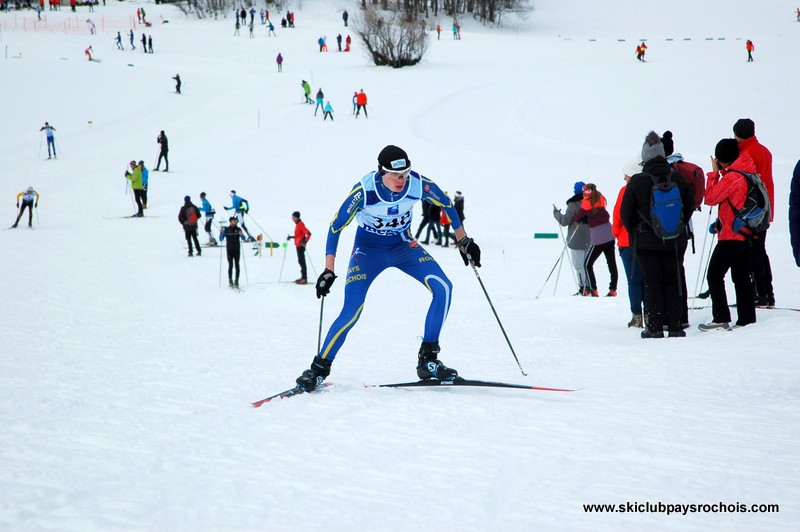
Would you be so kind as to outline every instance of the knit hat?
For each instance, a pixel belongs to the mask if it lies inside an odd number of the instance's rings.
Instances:
[[[581,194],[585,183],[581,181],[579,181],[574,183],[574,194]]]
[[[638,157],[637,157],[628,161],[622,168],[624,175],[633,177],[632,176],[642,172],[643,170],[641,162]]]
[[[665,156],[671,155],[674,151],[673,135],[671,131],[665,131],[661,138],[661,142],[664,147]]]
[[[295,211],[292,213],[292,217],[300,219],[301,217],[301,215],[299,211]]]
[[[188,195],[184,197],[184,202],[186,203],[190,203],[191,199]]]
[[[747,139],[755,135],[755,127],[754,123],[751,119],[747,118],[742,118],[735,123],[733,127],[733,131],[736,136],[741,139]]]
[[[739,149],[737,140],[732,138],[726,138],[728,139],[723,139],[718,142],[715,148],[715,158],[720,162],[728,164],[733,163],[739,156]]]
[[[410,168],[410,160],[409,160],[406,152],[402,149],[393,145],[389,145],[382,149],[378,156],[379,170],[382,170],[386,172],[403,172]]]
[[[664,147],[660,140],[658,134],[651,130],[646,137],[645,141],[642,147],[642,162],[645,163],[659,156],[666,157]]]

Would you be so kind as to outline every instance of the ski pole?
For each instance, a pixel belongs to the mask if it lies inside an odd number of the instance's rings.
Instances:
[[[257,226],[270,240],[270,242],[274,241],[267,231],[266,230],[265,231],[261,225],[248,213],[250,212],[246,212],[246,213]]]
[[[286,241],[283,244],[284,252],[281,264],[278,281],[279,283],[281,282],[282,274],[285,262],[288,245]]]
[[[580,286],[578,282],[577,276],[575,271],[574,268],[571,268],[572,276],[578,290],[580,290]],[[563,228],[559,223],[559,231],[561,235],[562,240],[565,244],[566,246],[567,242],[563,233]]]
[[[246,253],[241,254],[245,272],[245,276],[247,285],[249,288],[249,280],[247,268],[246,259]]]
[[[43,135],[44,135],[42,131],[40,131],[40,140],[38,156],[40,159],[42,155],[42,149]]]
[[[318,343],[317,354],[321,353],[321,339],[322,335],[323,315],[325,296],[321,297],[320,310],[319,324],[318,333]]]
[[[516,362],[523,376],[527,376],[523,369],[505,330],[481,278],[474,263],[473,262],[471,256],[467,254],[467,258],[478,281],[486,297],[492,311],[495,317]]]
[[[571,237],[567,239],[560,255],[547,277],[542,287],[536,296],[536,300],[539,298],[543,290],[558,265],[563,258],[566,251],[568,245],[580,229],[581,225],[579,224],[576,228]]]
[[[562,269],[564,261],[560,259],[559,264],[558,271],[554,285],[553,295],[555,296],[556,294],[557,288],[560,278],[560,273]],[[565,246],[564,253],[566,253],[567,246],[566,245],[566,240],[565,242]],[[562,237],[563,239],[563,235],[562,233]]]
[[[219,284],[219,288],[221,288],[222,270],[222,257],[223,255],[222,250],[223,246],[220,245],[219,248],[220,248],[219,267],[219,278],[218,276]]]
[[[37,226],[40,226],[40,223],[38,211],[38,207],[35,207],[36,216],[37,222]]]
[[[708,238],[709,232],[706,230],[704,235],[703,244],[701,252],[701,257],[698,266],[698,270],[696,280],[695,288],[692,299],[692,307],[696,306],[695,305],[696,296],[698,293],[698,284],[702,289],[702,283],[700,275],[700,272],[703,265],[706,249],[706,245]],[[713,207],[709,207],[709,213],[708,220],[706,225],[706,229],[710,226],[710,222],[712,215],[713,211]],[[713,237],[712,239],[712,246],[713,244]]]
[[[306,255],[308,259],[309,264],[310,264],[315,277],[318,277],[318,275],[310,255],[306,249],[304,252]]]

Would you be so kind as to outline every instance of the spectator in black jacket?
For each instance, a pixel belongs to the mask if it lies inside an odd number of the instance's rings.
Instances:
[[[188,246],[188,256],[193,257],[193,241],[197,251],[197,256],[201,256],[202,252],[198,239],[197,231],[198,227],[198,221],[200,217],[200,211],[198,207],[191,203],[191,196],[185,196],[184,200],[184,204],[179,211],[178,220],[184,228],[185,236]]]
[[[686,336],[681,324],[683,299],[680,275],[681,262],[687,246],[687,237],[685,232],[673,239],[663,240],[654,233],[651,222],[650,211],[652,188],[655,182],[664,182],[668,179],[676,183],[680,192],[684,223],[688,224],[694,208],[694,200],[691,188],[683,176],[672,168],[666,160],[664,148],[658,135],[651,131],[647,136],[642,148],[643,172],[632,176],[624,194],[620,211],[620,217],[631,238],[636,255],[643,272],[645,284],[645,298],[648,308],[647,328],[641,333],[642,338],[664,338],[663,326],[667,325],[670,337]]]
[[[156,167],[153,171],[158,171],[161,163],[162,157],[165,161],[165,172],[168,172],[169,165],[168,156],[168,139],[163,130],[161,130],[156,142],[160,144],[160,150],[158,158]]]
[[[800,267],[800,161],[795,165],[790,187],[789,210],[789,226],[791,243],[795,260],[798,267]],[[799,16],[800,18],[800,10],[798,10]]]

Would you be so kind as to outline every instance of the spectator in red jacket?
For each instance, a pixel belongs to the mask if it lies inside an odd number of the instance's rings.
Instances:
[[[749,155],[755,166],[754,172],[759,174],[768,194],[771,208],[770,215],[770,222],[774,221],[775,205],[774,184],[772,170],[772,154],[766,147],[759,143],[755,135],[755,129],[754,122],[748,118],[744,118],[737,121],[733,127],[734,136],[738,142],[740,153]],[[756,295],[756,305],[765,306],[774,306],[775,302],[770,261],[766,251],[766,241],[767,231],[755,235],[752,241],[752,266]]]
[[[301,277],[294,281],[296,284],[307,285],[307,269],[305,257],[306,249],[306,245],[311,237],[311,233],[305,225],[300,216],[300,212],[296,211],[292,213],[292,219],[295,224],[294,235],[287,238],[293,239],[296,247],[298,261],[301,271]]]
[[[747,39],[746,44],[746,48],[748,55],[747,63],[748,62],[752,62],[753,60],[752,53],[754,50],[754,45],[752,41]]]
[[[725,288],[725,275],[730,268],[735,289],[738,317],[736,325],[743,326],[756,322],[755,306],[750,278],[751,273],[750,242],[733,228],[735,214],[733,209],[741,209],[744,205],[747,195],[748,183],[745,176],[735,170],[753,173],[757,169],[748,153],[741,152],[736,139],[721,139],[715,149],[715,156],[711,158],[712,171],[707,174],[707,180],[705,201],[710,206],[718,205],[718,218],[709,230],[718,234],[718,242],[709,260],[707,277],[712,303],[712,322],[698,326],[701,331],[730,330],[731,313],[728,304]]]

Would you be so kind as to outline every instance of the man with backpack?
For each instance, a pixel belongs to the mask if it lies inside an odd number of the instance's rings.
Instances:
[[[730,269],[735,289],[738,319],[735,326],[740,327],[756,322],[755,306],[750,278],[751,274],[751,244],[747,237],[739,232],[736,221],[738,212],[745,206],[749,190],[748,176],[741,172],[754,173],[756,168],[750,156],[740,152],[736,139],[721,139],[715,149],[715,157],[711,159],[712,169],[708,174],[705,200],[708,205],[718,205],[718,218],[708,230],[718,235],[718,242],[709,260],[707,277],[712,303],[712,322],[699,325],[699,329],[704,332],[718,330],[729,331],[731,318],[724,282],[726,273]]]
[[[672,131],[664,131],[661,141],[664,146],[667,161],[673,169],[681,173],[684,177],[692,190],[694,199],[693,206],[696,211],[700,211],[705,192],[705,175],[701,167],[690,162],[685,161],[681,153],[674,152],[674,143]],[[680,270],[683,293],[683,309],[682,326],[688,327],[688,291],[685,272],[683,265],[683,257],[681,257],[681,266]],[[695,232],[691,219],[686,223],[687,235],[691,242],[692,253],[695,254]]]
[[[740,153],[749,155],[755,166],[754,172],[758,174],[768,194],[770,207],[770,223],[774,218],[774,208],[775,204],[774,185],[772,170],[772,154],[766,147],[759,143],[755,135],[755,129],[754,122],[748,118],[744,118],[737,121],[733,127],[734,136],[738,143]],[[766,251],[766,241],[767,231],[765,230],[754,236],[752,240],[752,270],[755,287],[757,306],[774,306],[775,302],[770,261]]]
[[[681,261],[687,245],[685,225],[691,218],[694,203],[690,186],[679,172],[670,167],[665,155],[664,146],[656,133],[652,131],[646,137],[641,154],[644,171],[632,176],[624,194],[620,211],[620,217],[631,238],[633,247],[644,277],[648,316],[647,327],[641,334],[641,338],[664,338],[663,326],[667,325],[670,337],[682,337],[686,334],[681,328],[683,296],[680,275]]]
[[[184,204],[181,208],[178,215],[178,220],[183,227],[185,234],[185,238],[188,245],[188,256],[193,257],[193,241],[197,251],[197,256],[201,256],[202,253],[197,233],[198,226],[198,222],[201,213],[197,206],[192,204],[190,196],[184,196]]]

